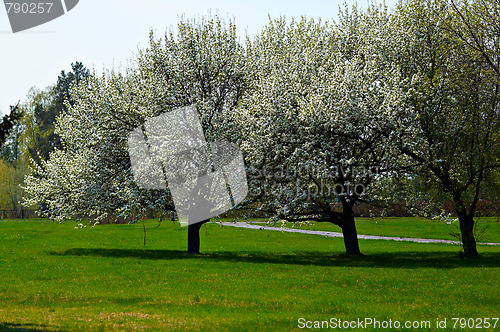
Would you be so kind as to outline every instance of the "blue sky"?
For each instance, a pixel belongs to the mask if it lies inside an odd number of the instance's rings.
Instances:
[[[284,14],[287,18],[305,16],[312,18],[336,19],[339,6],[345,2],[350,5],[354,1],[334,0],[311,0],[307,1],[283,0],[256,0],[252,1],[222,0],[187,0],[183,1],[159,0],[80,0],[79,4],[65,15],[45,24],[14,35],[11,31],[6,11],[0,7],[0,113],[9,112],[8,106],[24,99],[29,89],[34,86],[41,89],[55,82],[61,70],[69,70],[72,62],[81,61],[86,67],[99,73],[105,70],[125,68],[139,48],[147,47],[149,30],[154,29],[160,38],[169,27],[175,27],[179,16],[194,17],[206,14],[210,11],[224,17],[234,18],[239,30],[239,34],[243,37],[246,31],[250,34],[256,33],[268,20],[268,15],[274,18]],[[368,4],[368,0],[359,0],[358,5],[365,8]],[[397,0],[385,0],[388,6],[392,8]]]

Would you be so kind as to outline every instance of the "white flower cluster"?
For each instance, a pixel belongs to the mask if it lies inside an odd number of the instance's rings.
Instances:
[[[84,214],[103,217],[110,213],[126,216],[152,211],[166,211],[174,208],[169,190],[143,190],[134,183],[126,143],[129,132],[151,118],[184,106],[196,105],[207,141],[223,140],[239,144],[244,154],[249,180],[249,195],[244,204],[253,210],[271,212],[276,219],[297,216],[331,215],[330,204],[336,199],[349,209],[375,184],[398,172],[438,179],[445,191],[461,196],[473,182],[478,189],[487,168],[498,167],[498,84],[491,88],[493,79],[480,68],[465,68],[482,63],[462,55],[463,47],[450,37],[440,23],[426,21],[433,12],[412,8],[388,12],[384,6],[372,6],[365,12],[343,10],[337,23],[301,19],[288,24],[284,18],[270,21],[256,37],[247,39],[245,45],[239,44],[234,23],[215,18],[179,22],[177,33],[171,32],[159,40],[151,33],[149,47],[138,54],[136,66],[124,74],[116,73],[95,77],[72,89],[71,96],[76,103],[57,119],[56,127],[64,148],[55,151],[26,178],[27,205],[39,205],[42,215],[61,219]],[[251,176],[275,169],[313,170],[288,172],[279,176]],[[375,168],[377,172],[341,171]],[[475,82],[482,85],[479,90],[469,89]]]
[[[247,62],[248,75],[252,78],[249,89],[234,117],[244,133],[242,147],[247,154],[247,162],[251,167],[250,174],[263,174],[265,169],[292,169],[309,171],[286,172],[286,176],[250,176],[251,194],[249,198],[259,210],[275,212],[276,218],[316,212],[330,214],[330,205],[336,198],[352,205],[372,181],[398,167],[400,157],[394,153],[394,147],[387,134],[394,126],[394,111],[402,102],[403,95],[399,87],[398,70],[392,63],[393,53],[386,51],[393,49],[395,41],[391,33],[389,15],[382,7],[365,13],[345,13],[336,25],[304,19],[287,24],[283,18],[270,22],[248,47]],[[340,172],[340,170],[377,169],[377,172]]]

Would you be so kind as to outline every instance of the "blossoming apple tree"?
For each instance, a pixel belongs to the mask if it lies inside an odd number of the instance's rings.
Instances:
[[[227,115],[237,106],[245,85],[242,69],[244,58],[243,49],[238,42],[234,23],[214,17],[200,20],[181,20],[176,32],[172,31],[166,34],[164,39],[158,39],[151,33],[149,47],[139,52],[136,61],[138,65],[122,73],[111,72],[107,75],[89,77],[87,84],[73,87],[70,95],[75,105],[68,105],[68,110],[57,119],[56,129],[61,138],[63,147],[54,151],[46,162],[42,162],[25,181],[25,188],[28,194],[25,204],[43,206],[42,215],[58,219],[82,215],[97,215],[102,218],[110,213],[126,217],[144,214],[150,211],[161,211],[174,210],[170,191],[139,188],[134,180],[127,148],[127,140],[129,133],[148,119],[181,107],[194,105],[198,111],[207,141],[231,137],[231,126],[226,124]],[[199,252],[199,229],[202,223],[189,225],[188,246],[190,252]]]
[[[397,166],[397,158],[380,129],[387,127],[392,120],[394,107],[400,102],[397,70],[386,58],[384,50],[392,46],[388,31],[390,20],[384,7],[372,7],[364,14],[356,9],[344,12],[338,24],[333,25],[304,19],[287,24],[284,18],[271,21],[248,46],[247,72],[252,82],[240,108],[236,110],[236,120],[243,129],[242,149],[247,153],[250,190],[249,201],[253,199],[256,210],[266,211],[274,215],[274,220],[330,222],[342,228],[347,255],[360,255],[353,210],[354,205],[361,199],[367,186]],[[341,211],[333,209],[334,202],[341,202]]]

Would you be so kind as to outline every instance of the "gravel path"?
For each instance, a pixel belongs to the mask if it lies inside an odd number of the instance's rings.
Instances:
[[[343,237],[342,233],[336,232],[306,230],[290,228],[286,228],[282,229],[279,227],[275,227],[255,225],[249,224],[245,222],[222,222],[221,224],[225,226],[254,229],[267,230],[282,231],[294,233],[298,233],[318,235],[326,236],[331,237]],[[457,244],[461,244],[461,242],[457,241],[437,239],[427,239],[417,238],[397,237],[379,236],[369,235],[358,235],[359,240],[360,239],[391,240],[396,241],[402,241],[422,243],[438,243]],[[493,245],[500,245],[500,243],[480,243],[478,244]]]

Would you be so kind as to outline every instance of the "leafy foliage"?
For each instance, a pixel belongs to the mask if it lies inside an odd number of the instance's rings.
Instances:
[[[2,120],[0,123],[0,146],[1,148],[10,134],[11,131],[19,120],[20,120],[23,114],[22,110],[21,109],[18,104],[15,106],[11,106],[10,109],[10,113],[3,116]]]

